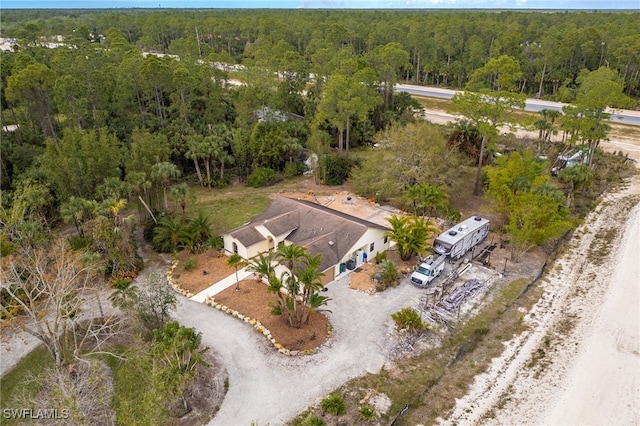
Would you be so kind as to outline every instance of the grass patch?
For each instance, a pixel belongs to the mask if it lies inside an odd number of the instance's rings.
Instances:
[[[111,369],[114,380],[114,397],[113,406],[118,424],[163,424],[167,422],[167,407],[168,401],[163,394],[158,382],[153,376],[151,367],[146,358],[144,348],[129,349],[119,348],[128,359],[124,361],[111,357],[105,360]]]
[[[602,265],[609,255],[609,254],[613,247],[613,243],[615,242],[619,232],[617,228],[611,227],[595,236],[589,248],[588,254],[588,258],[590,262],[596,265]]]
[[[309,180],[313,180],[313,176],[296,176],[296,177],[284,180],[272,186],[257,188],[253,188],[242,185],[236,185],[228,187],[211,189],[198,187],[193,188],[197,200],[186,211],[191,216],[196,216],[198,211],[203,211],[211,219],[213,235],[219,235],[250,221],[267,207],[271,202],[270,196],[275,193],[287,191],[295,191],[305,187]]]
[[[458,111],[450,100],[436,98],[416,96],[415,95],[411,97],[413,97],[424,109],[429,110],[441,110],[446,112],[450,114],[454,114],[458,113]]]
[[[259,213],[270,204],[270,200],[268,195],[254,189],[246,188],[242,188],[242,190],[209,190],[199,189],[194,192],[196,192],[198,201],[193,208],[197,211],[204,211],[211,220],[213,235],[219,235],[253,219]]]
[[[42,408],[40,407],[24,407],[25,401],[35,397],[41,391],[42,387],[38,380],[48,369],[53,367],[54,364],[48,351],[44,346],[39,346],[21,360],[16,366],[5,374],[0,380],[0,411],[4,412],[5,409]],[[25,420],[13,419],[6,419],[2,417],[2,425],[12,425],[22,424]]]

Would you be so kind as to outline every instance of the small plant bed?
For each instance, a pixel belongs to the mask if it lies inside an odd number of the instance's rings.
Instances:
[[[173,271],[173,277],[177,285],[193,294],[196,294],[219,281],[235,273],[235,270],[227,265],[228,256],[219,254],[217,250],[210,249],[203,253],[191,253],[185,250],[179,252],[174,256],[178,262],[176,267]]]
[[[318,312],[313,312],[309,319],[309,323],[299,328],[290,327],[281,316],[271,314],[271,305],[275,303],[275,296],[267,291],[267,285],[261,281],[253,279],[240,281],[238,292],[233,285],[215,296],[215,303],[221,304],[242,315],[261,323],[263,327],[269,331],[276,342],[289,351],[313,351],[322,345],[328,337],[329,323],[326,316]]]

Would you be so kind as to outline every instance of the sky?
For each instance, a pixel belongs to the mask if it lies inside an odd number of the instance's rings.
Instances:
[[[0,0],[0,9],[28,8],[33,9],[83,9],[106,8],[210,8],[245,9],[258,8],[281,9],[298,9],[302,8],[319,9],[500,9],[541,9],[564,10],[640,10],[640,0],[105,0]]]

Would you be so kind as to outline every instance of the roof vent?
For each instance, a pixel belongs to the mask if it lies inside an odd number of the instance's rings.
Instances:
[[[330,246],[333,246],[334,245],[334,241],[329,240],[331,241],[328,242]]]
[[[453,231],[449,231],[449,235],[453,236],[457,235],[457,232],[452,230]]]
[[[474,219],[476,221],[481,221],[482,219],[481,217],[477,216],[475,216]]]

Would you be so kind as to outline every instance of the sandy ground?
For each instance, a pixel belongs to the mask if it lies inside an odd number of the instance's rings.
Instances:
[[[597,425],[640,425],[640,270],[638,254],[640,249],[640,178],[635,177],[625,189],[606,196],[600,207],[588,217],[569,243],[567,253],[558,260],[545,280],[543,297],[524,318],[531,329],[505,344],[505,350],[501,357],[494,359],[489,371],[478,376],[466,396],[458,401],[452,414],[440,423],[447,425],[498,424],[526,425],[530,424]],[[618,230],[609,253],[599,260],[596,254],[607,251],[598,239],[612,229]]]
[[[454,410],[441,424],[450,425],[493,424],[526,425],[532,424],[595,425],[640,425],[640,264],[640,177],[634,177],[624,190],[607,195],[599,208],[591,214],[569,244],[567,253],[559,259],[546,279],[544,296],[526,317],[530,330],[506,343],[503,355],[494,360],[488,372],[478,376],[466,396],[458,401]],[[626,132],[623,126],[613,125],[608,141],[600,143],[606,151],[620,151],[636,161],[636,166],[640,168],[640,140]],[[604,262],[593,260],[593,252],[598,246],[597,238],[613,228],[619,231]],[[441,125],[455,118],[441,111],[428,111],[425,118]],[[517,136],[537,136],[535,132],[516,130]]]

